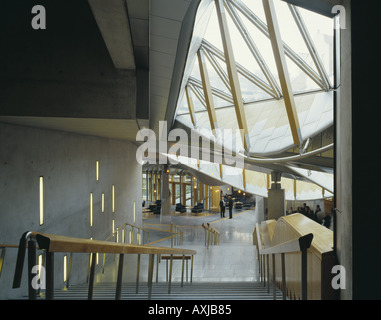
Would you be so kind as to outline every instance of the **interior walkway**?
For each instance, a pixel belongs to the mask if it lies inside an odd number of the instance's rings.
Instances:
[[[252,233],[257,219],[255,210],[233,210],[233,219],[228,219],[228,212],[222,220],[219,213],[195,216],[190,213],[172,216],[172,222],[182,229],[184,233],[183,242],[179,247],[196,250],[197,253],[194,258],[193,282],[238,282],[247,281],[254,282],[259,280],[258,263],[256,256],[256,249],[252,241]],[[170,247],[171,243],[167,232],[161,232],[156,229],[164,229],[169,227],[160,224],[160,216],[152,216],[144,221],[144,228],[150,228],[150,242],[157,246]],[[137,255],[127,255],[124,260],[123,282],[135,282],[137,271]],[[115,282],[117,278],[117,270],[113,258],[109,258],[104,273],[98,272],[96,276],[96,282]],[[204,223],[209,223],[220,232],[220,245],[210,245],[208,249],[205,245],[205,230],[200,226]],[[155,256],[154,281],[166,282],[166,263],[163,259],[159,264],[159,272],[156,268],[157,264]],[[146,282],[148,277],[148,255],[141,255],[139,282]],[[173,268],[172,283],[181,282],[182,265],[181,260],[173,261]],[[189,276],[190,274],[190,261],[189,263]],[[184,274],[184,282],[187,280]],[[162,241],[159,239],[167,239]]]

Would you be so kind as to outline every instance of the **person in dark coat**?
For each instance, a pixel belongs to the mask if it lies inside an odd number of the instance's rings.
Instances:
[[[221,218],[224,217],[225,217],[225,202],[223,196],[220,201],[220,212]]]
[[[229,215],[229,219],[232,219],[232,215],[233,201],[230,195],[228,198]]]
[[[330,214],[326,212],[325,215],[325,217],[323,219],[323,226],[327,227],[329,230],[331,223],[331,218]]]

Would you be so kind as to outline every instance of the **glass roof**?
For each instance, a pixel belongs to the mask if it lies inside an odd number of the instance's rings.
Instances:
[[[333,20],[324,16],[311,12],[302,8],[297,8],[327,74],[331,85],[333,81]],[[283,1],[274,0],[282,40],[299,59],[305,63],[306,67],[318,74],[312,57],[287,4]],[[233,4],[232,8],[250,37],[278,85],[280,86],[277,70],[269,38],[241,12]],[[259,65],[232,19],[227,14],[230,37],[232,41],[235,61],[266,84],[266,78]],[[286,55],[287,65],[294,94],[321,90],[323,89],[294,62]],[[271,99],[272,96],[239,73],[239,79],[244,103]],[[223,52],[223,47],[215,8],[214,7],[204,36],[204,42],[209,44]],[[243,3],[252,15],[266,25],[266,20],[261,0],[229,0],[225,3]],[[211,87],[230,95],[229,90],[223,82],[209,60],[207,60],[207,68],[209,75]],[[189,77],[192,84],[196,80],[201,85],[201,78],[197,59],[195,59],[192,71]],[[177,113],[178,115],[190,113],[184,93],[180,98]],[[215,108],[225,107],[233,104],[218,96],[214,96]],[[192,91],[195,97],[193,100],[196,112],[205,110],[205,106]],[[216,59],[221,68],[226,72],[226,62]],[[197,87],[201,93],[203,92]]]
[[[220,0],[224,5],[229,33],[232,45],[244,107],[244,116],[247,123],[250,145],[249,154],[267,156],[283,152],[295,146],[291,131],[280,81],[262,0]],[[273,0],[286,62],[286,68],[290,82],[295,103],[295,107],[303,142],[333,125],[333,96],[332,85],[334,81],[333,46],[333,19],[318,14],[289,4],[284,1]],[[236,110],[234,106],[222,39],[215,2],[209,0],[211,8],[209,6],[210,17],[205,30],[195,27],[194,41],[203,53],[215,110],[215,122],[219,129],[231,129],[233,134],[223,135],[224,143],[231,145],[232,140],[236,141],[235,152],[243,149],[242,141],[235,136],[235,129],[239,128]],[[176,120],[192,129],[208,129],[211,133],[211,120],[207,109],[206,94],[201,75],[197,54],[194,50],[189,53],[176,113]],[[196,122],[192,121],[189,102],[185,92],[186,88],[193,104]],[[331,185],[330,177],[314,174],[315,179],[323,179],[325,184]],[[303,177],[305,172],[294,171]]]

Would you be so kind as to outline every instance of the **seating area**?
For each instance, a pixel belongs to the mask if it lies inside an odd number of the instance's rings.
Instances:
[[[201,213],[204,209],[204,204],[202,203],[198,203],[197,205],[193,207],[191,211],[193,212],[191,213]]]
[[[161,200],[157,200],[156,199],[155,204],[151,205],[149,205],[149,209],[152,213],[156,214],[160,214],[161,210]]]
[[[243,203],[241,202],[235,202],[234,205],[235,209],[242,209],[243,207]]]
[[[246,197],[242,197],[244,198],[239,198],[235,200],[234,206],[236,209],[251,208],[255,205],[253,202],[249,201],[247,201]]]
[[[176,203],[176,206],[175,211],[178,212],[182,213],[186,212],[186,206],[181,203]]]

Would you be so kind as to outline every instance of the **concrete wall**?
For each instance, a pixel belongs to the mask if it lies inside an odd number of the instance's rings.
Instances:
[[[87,0],[58,0],[53,2],[46,0],[37,1],[31,0],[23,0],[4,3],[4,9],[7,13],[2,21],[0,32],[3,45],[0,54],[0,88],[1,104],[0,115],[9,116],[66,117],[116,119],[136,119],[136,79],[135,70],[116,69],[112,61]],[[30,26],[33,15],[30,11],[35,4],[43,5],[46,10],[46,30],[35,30]]]
[[[353,229],[352,222],[352,196],[352,112],[352,72],[351,15],[351,8],[350,1],[345,1],[343,5],[346,7],[346,29],[341,29],[340,54],[340,62],[341,66],[340,71],[341,76],[340,87],[337,94],[336,121],[336,191],[336,206],[341,213],[337,213],[337,221],[336,225],[337,235],[337,249],[338,263],[344,266],[346,273],[346,289],[341,291],[341,299],[353,299],[352,276],[353,269],[352,256],[352,233]]]
[[[29,230],[76,237],[104,240],[112,234],[112,220],[115,219],[115,227],[125,222],[133,223],[133,202],[136,204],[136,224],[141,226],[142,176],[141,166],[135,161],[136,146],[128,142],[62,132],[0,123],[0,243],[17,244],[22,233]],[[0,279],[0,299],[13,298],[27,293],[25,269],[21,289],[11,289],[16,258],[17,249],[7,249],[3,273]],[[86,281],[88,254],[74,254],[72,274],[70,280],[72,284]],[[39,176],[44,176],[45,198],[45,218],[43,226],[39,225]],[[55,254],[55,287],[63,288],[63,254]],[[93,227],[89,225],[90,213],[90,193],[93,193]],[[111,209],[111,194],[113,184],[115,188],[115,214]],[[101,212],[101,193],[105,193],[105,212]],[[96,161],[99,161],[99,181],[96,181]]]

